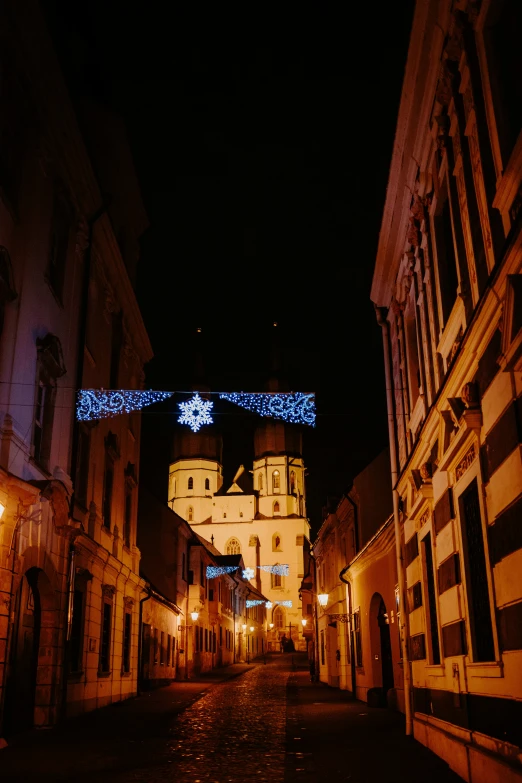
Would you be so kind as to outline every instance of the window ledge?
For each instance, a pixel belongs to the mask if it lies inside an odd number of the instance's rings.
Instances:
[[[111,677],[112,672],[110,671],[105,672],[103,671],[98,670],[97,675],[100,678],[107,678]]]
[[[492,677],[499,678],[503,677],[503,663],[494,661],[495,662],[478,662],[468,663],[466,666],[466,670],[469,677],[480,678],[488,678]]]
[[[445,676],[446,673],[445,666],[441,664],[428,664],[425,668],[428,676]]]

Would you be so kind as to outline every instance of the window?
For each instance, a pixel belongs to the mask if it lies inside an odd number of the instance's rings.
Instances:
[[[165,632],[161,630],[160,639],[160,665],[164,665],[165,661]]]
[[[153,632],[153,661],[155,665],[159,663],[159,632],[156,627]]]
[[[276,606],[273,612],[273,620],[275,628],[279,629],[283,629],[285,626],[285,616],[284,611],[282,607]]]
[[[70,672],[80,672],[83,667],[82,655],[83,647],[84,608],[84,592],[80,589],[75,589],[73,596],[72,619],[71,626],[70,649]]]
[[[453,235],[450,207],[446,189],[441,191],[437,208],[433,221],[437,260],[436,269],[438,277],[439,298],[443,326],[445,325],[457,298],[457,289],[458,285],[457,266]]]
[[[280,489],[280,474],[278,470],[274,470],[272,474],[272,489],[273,493],[279,493]]]
[[[490,603],[485,548],[477,480],[475,478],[459,498],[459,509],[460,513],[466,570],[466,583],[472,652],[474,661],[488,662],[495,660],[495,651]]]
[[[78,433],[77,466],[76,472],[75,493],[76,500],[85,508],[87,504],[88,481],[89,475],[90,439],[90,431],[86,425],[79,425]]]
[[[273,536],[272,541],[272,547],[273,551],[280,551],[281,549],[281,538],[279,533],[275,533]]]
[[[7,248],[0,245],[0,335],[2,334],[5,314],[5,307],[8,302],[12,302],[17,296],[14,284],[11,261]]]
[[[193,477],[189,477],[188,480],[188,490],[193,490]]]
[[[263,489],[263,475],[264,474],[260,473],[258,479],[258,487],[259,491],[262,491]]]
[[[503,0],[503,2],[491,3],[484,29],[484,39],[487,53],[489,73],[498,132],[504,169],[508,161],[522,126],[522,53],[520,45],[520,36],[522,29],[522,6],[518,0]]]
[[[186,559],[186,554],[184,553],[182,553],[182,558],[181,575],[183,579],[185,579]]]
[[[429,662],[433,664],[440,664],[441,660],[440,653],[437,608],[437,600],[435,588],[434,567],[431,539],[431,535],[429,532],[422,540],[423,557],[425,569],[428,600],[427,613],[427,626],[429,630]]]
[[[206,478],[205,481],[205,490],[210,490],[210,482],[209,478]]]
[[[282,586],[282,578],[281,574],[277,573],[271,573],[271,587],[274,588],[281,588]]]
[[[54,193],[52,219],[49,240],[49,251],[47,268],[45,274],[45,278],[59,302],[63,304],[63,290],[70,235],[73,216],[71,207],[65,195],[57,189]]]
[[[111,351],[110,366],[110,389],[119,389],[119,381],[120,359],[122,354],[123,338],[123,317],[121,312],[112,315]]]
[[[171,636],[169,633],[167,636],[167,647],[166,664],[167,666],[171,666],[172,662],[172,641]]]
[[[110,667],[111,642],[112,608],[112,597],[114,589],[109,586],[101,586],[104,592],[104,596],[102,604],[101,633],[100,646],[100,655],[99,668],[101,673],[110,673]]]
[[[321,664],[325,666],[325,635],[324,630],[321,630],[320,642],[321,656]]]
[[[226,546],[226,554],[241,554],[241,546],[239,540],[236,538],[230,538]]]
[[[360,619],[360,610],[357,610],[353,616],[353,622],[355,642],[355,662],[357,667],[363,667],[362,648],[361,628]]]
[[[132,615],[130,611],[125,611],[124,617],[123,642],[122,669],[124,673],[130,673],[131,646]]]
[[[295,472],[291,470],[290,477],[290,494],[295,494]]]
[[[125,488],[124,511],[124,520],[123,535],[124,545],[129,548],[131,545],[131,537],[133,510],[133,503],[134,489],[137,484],[135,476],[135,465],[129,462],[125,471]]]
[[[38,464],[46,470],[49,470],[56,390],[56,383],[58,378],[65,374],[66,369],[63,363],[61,344],[57,337],[49,333],[41,340],[37,338],[37,371],[32,446],[33,457]]]
[[[187,519],[189,522],[193,521],[193,507],[191,506],[189,506],[187,512]]]
[[[278,501],[275,501],[273,505],[273,513],[276,514],[280,513],[280,505]]]
[[[103,525],[110,530],[111,526],[111,515],[114,475],[114,463],[109,453],[106,453],[105,462],[103,496],[102,515],[103,513]]]

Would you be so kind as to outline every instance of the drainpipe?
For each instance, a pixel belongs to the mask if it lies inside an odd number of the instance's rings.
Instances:
[[[347,598],[349,622],[348,623],[348,628],[350,651],[350,663],[351,675],[352,693],[354,700],[356,697],[356,671],[355,650],[353,630],[353,610],[352,587],[351,582],[344,578],[344,575],[349,568],[349,564],[340,571],[339,577],[342,582],[347,585]]]
[[[147,591],[147,595],[140,599],[139,604],[138,638],[138,673],[137,692],[139,696],[143,691],[143,662],[142,658],[143,652],[143,625],[142,621],[143,613],[143,604],[152,597],[152,591],[149,584],[146,587]]]
[[[382,329],[385,372],[386,393],[390,453],[391,475],[396,554],[399,588],[400,634],[403,658],[403,670],[405,713],[405,735],[413,735],[411,694],[412,693],[410,664],[408,652],[408,621],[405,604],[405,594],[406,584],[401,541],[402,539],[399,504],[399,494],[396,487],[398,478],[398,466],[395,409],[393,391],[393,381],[391,369],[389,324],[387,318],[387,309],[379,307],[374,304],[377,321]]]
[[[69,542],[68,563],[68,568],[65,609],[65,628],[64,651],[64,659],[62,669],[62,720],[66,718],[67,712],[67,707],[68,679],[70,660],[70,643],[72,626],[73,608],[73,600],[75,584],[75,559],[77,552],[73,541]]]

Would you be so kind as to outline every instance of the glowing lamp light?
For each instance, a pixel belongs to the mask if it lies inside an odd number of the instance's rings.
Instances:
[[[326,606],[328,602],[328,594],[318,594],[318,601],[321,606]]]
[[[0,504],[0,519],[1,519],[4,513],[5,509],[5,505],[1,503]]]
[[[243,631],[245,631],[247,627],[246,624],[243,624],[242,627]]]
[[[195,610],[190,613],[192,621],[195,622],[197,621],[199,616],[199,612],[196,610]]]
[[[254,630],[254,626],[250,626],[250,632],[252,633]]]
[[[271,630],[274,626],[274,624],[272,621],[269,625],[269,626]]]
[[[305,627],[307,623],[307,619],[303,618],[301,621],[304,629],[304,627]]]

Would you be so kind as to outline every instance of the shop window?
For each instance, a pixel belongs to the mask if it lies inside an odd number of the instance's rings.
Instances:
[[[101,625],[99,671],[102,675],[110,673],[111,667],[112,623],[113,601],[115,590],[114,586],[108,585],[102,585],[102,602]]]

